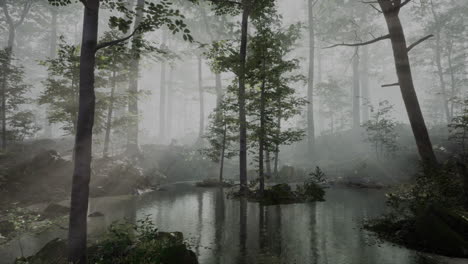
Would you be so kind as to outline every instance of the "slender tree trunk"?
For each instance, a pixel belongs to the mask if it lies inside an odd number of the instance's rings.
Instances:
[[[415,139],[419,154],[423,162],[426,166],[433,167],[437,166],[437,161],[429,136],[421,110],[413,82],[406,41],[402,25],[398,15],[399,11],[399,8],[395,9],[390,1],[382,0],[378,0],[379,4],[384,15],[389,32],[393,51],[397,75],[403,99]]]
[[[199,115],[200,113],[199,120],[199,138],[200,140],[203,136],[205,123],[204,125],[204,99],[202,73],[202,59],[200,55],[198,58],[198,76],[199,96]]]
[[[220,158],[220,165],[219,178],[219,182],[222,183],[224,181],[223,176],[224,167],[225,155],[227,135],[227,123],[225,122],[223,131],[222,142],[222,146]]]
[[[324,119],[323,114],[324,106],[323,99],[319,95],[318,102],[318,116],[319,126],[318,130],[321,136],[322,133],[325,129],[325,117]],[[323,81],[322,74],[322,55],[319,49],[317,52],[317,82],[320,83]]]
[[[360,108],[360,85],[359,66],[360,62],[359,55],[359,50],[357,47],[353,58],[353,90],[352,94],[353,96],[352,100],[353,110],[353,129],[355,132],[359,130],[360,126],[360,113],[361,115]]]
[[[239,113],[239,141],[240,145],[239,158],[240,180],[240,192],[247,192],[247,126],[246,122],[245,95],[245,74],[247,50],[247,44],[248,22],[250,10],[251,0],[242,0],[242,7],[243,9],[242,14],[241,35],[240,58],[240,65],[238,80],[239,78],[239,89],[238,93]]]
[[[259,150],[259,180],[260,186],[259,190],[261,196],[264,192],[265,183],[264,172],[264,158],[265,136],[265,99],[266,101],[265,94],[265,86],[266,84],[264,79],[261,86],[260,97],[260,117]],[[265,62],[263,62],[263,66],[264,74],[265,76]],[[263,77],[266,78],[266,76]]]
[[[274,153],[275,157],[274,158],[274,174],[277,179],[279,176],[279,167],[278,169],[279,163],[279,144],[277,143],[275,143],[275,149]],[[278,109],[277,124],[277,129],[278,131],[276,136],[279,137],[281,128],[281,118],[282,120],[281,113],[281,109]]]
[[[111,92],[109,100],[108,112],[107,116],[106,125],[105,137],[104,142],[103,156],[104,158],[108,157],[108,153],[110,141],[110,137],[112,126],[113,113],[114,105],[114,100],[116,85],[116,69],[114,69],[112,73],[111,82]]]
[[[314,0],[308,0],[308,8],[309,30],[309,58],[308,81],[307,98],[309,102],[307,108],[307,121],[308,151],[309,155],[313,155],[314,148],[315,142],[315,135],[313,103],[314,95],[314,77],[315,43],[315,27],[313,10]]]
[[[369,79],[369,50],[367,46],[363,46],[362,49],[361,71],[361,80],[362,97],[364,101],[364,105],[362,107],[362,121],[366,123],[369,119],[369,108],[370,100]]]
[[[6,124],[7,98],[8,72],[6,71],[10,68],[13,52],[13,50],[17,27],[22,24],[31,7],[33,2],[32,0],[28,0],[24,5],[20,15],[20,19],[18,21],[14,21],[10,15],[7,4],[7,1],[0,1],[0,5],[3,10],[5,21],[7,25],[8,29],[8,39],[6,49],[5,47],[6,56],[4,64],[2,66],[5,71],[4,76],[2,76],[1,85],[1,100],[2,104],[1,108],[2,128],[2,150],[5,151],[7,146],[7,122]]]
[[[271,166],[271,162],[270,151],[266,150],[265,151],[265,161],[266,169],[266,173],[270,178],[271,176],[272,170]]]
[[[172,135],[173,113],[174,92],[173,80],[174,68],[170,67],[169,73],[169,77],[167,85],[168,91],[167,116],[166,121],[167,127],[166,131],[168,136]]]
[[[140,59],[140,51],[138,46],[136,43],[142,36],[141,34],[137,34],[133,37],[134,41],[132,45],[132,58],[130,62],[129,84],[130,100],[129,98],[128,109],[131,121],[129,123],[128,131],[127,154],[132,155],[139,153],[139,144],[138,140],[139,126],[138,94],[139,63]],[[143,18],[143,11],[145,3],[145,0],[137,0],[136,9],[136,15],[134,25],[134,29],[138,27],[141,22]]]
[[[441,52],[442,47],[441,46],[441,42],[440,29],[437,29],[436,34],[435,58],[436,60],[437,72],[439,79],[443,103],[444,114],[446,119],[446,122],[449,123],[451,122],[450,112],[449,110],[446,85],[444,78],[444,74],[442,65]]]
[[[160,83],[160,121],[159,129],[160,128],[159,134],[160,140],[164,144],[166,135],[165,136],[166,128],[166,63],[164,60],[161,64]]]
[[[454,100],[456,96],[456,84],[454,72],[453,67],[452,55],[453,49],[453,43],[451,40],[451,42],[448,46],[448,63],[451,81],[451,96],[450,101],[451,99],[450,112],[450,117],[453,118],[454,114],[454,104],[455,106]]]
[[[7,119],[6,115],[7,107],[7,95],[8,75],[7,71],[10,67],[12,58],[13,48],[15,38],[16,34],[16,30],[15,26],[10,24],[9,27],[9,34],[7,46],[5,50],[7,56],[3,65],[2,66],[5,71],[2,82],[1,93],[2,106],[1,111],[2,117],[2,150],[5,151],[7,147],[7,124],[6,119]]]
[[[216,73],[215,76],[215,81],[216,99],[216,106],[218,107],[220,106],[223,99],[223,95],[222,82],[221,75],[220,73]]]
[[[50,37],[49,54],[49,58],[51,59],[55,59],[56,55],[57,43],[57,23],[58,11],[56,7],[50,7],[51,19],[51,28]],[[52,137],[52,127],[49,121],[47,108],[46,110],[45,117],[46,115],[45,122],[44,135],[47,139]]]
[[[95,56],[98,32],[99,0],[88,0],[84,9],[83,30],[83,34],[80,61],[80,90],[77,129],[75,141],[75,152],[71,199],[71,204],[69,222],[69,232],[68,239],[69,255],[68,262],[83,264],[87,263],[86,245],[87,239],[87,217],[89,193],[89,186],[91,170],[92,136],[92,132],[94,121],[95,103],[94,80]]]

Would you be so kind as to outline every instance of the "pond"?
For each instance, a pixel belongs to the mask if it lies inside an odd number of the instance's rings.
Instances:
[[[422,254],[386,243],[378,243],[372,235],[360,228],[363,219],[375,217],[384,212],[385,195],[383,191],[334,188],[327,190],[326,202],[275,206],[261,206],[255,203],[226,199],[222,189],[195,188],[190,182],[167,186],[165,191],[154,192],[137,197],[115,197],[92,199],[89,212],[99,211],[104,213],[104,217],[89,218],[89,234],[96,237],[113,221],[125,218],[134,221],[148,216],[163,231],[181,231],[199,258],[200,264],[222,264],[279,263],[283,264],[305,263],[328,264],[436,264],[468,263],[466,260],[445,258],[438,256]],[[33,254],[48,241],[58,236],[65,237],[67,232],[61,227],[55,227],[38,235],[25,235],[0,247],[0,263],[11,263],[16,256]]]

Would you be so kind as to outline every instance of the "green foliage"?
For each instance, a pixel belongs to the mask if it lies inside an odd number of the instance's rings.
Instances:
[[[184,242],[180,233],[159,233],[158,230],[148,218],[142,220],[138,220],[136,224],[124,223],[115,223],[111,225],[104,239],[90,249],[90,255],[89,259],[90,263],[101,264],[127,264],[131,263],[148,264],[170,263],[168,259],[171,251],[177,249],[179,255],[188,252],[187,246]]]
[[[321,170],[319,166],[316,166],[315,170],[308,175],[312,177],[311,178],[309,181],[311,181],[317,184],[322,184],[326,182],[326,174]]]
[[[366,129],[367,135],[367,139],[373,146],[376,153],[377,157],[383,157],[385,154],[393,156],[395,153],[398,148],[397,143],[397,138],[398,136],[395,130],[397,122],[390,117],[391,112],[393,109],[393,105],[390,105],[388,101],[380,101],[377,111],[372,106],[371,109],[372,114],[371,119],[362,125]]]
[[[235,99],[231,96],[227,95],[220,104],[210,116],[210,122],[207,130],[203,137],[208,140],[209,146],[201,150],[204,155],[214,162],[219,162],[224,152],[224,158],[229,159],[237,155],[237,150],[234,143],[238,140],[238,113],[234,103]]]
[[[40,96],[38,101],[41,105],[46,104],[50,106],[49,109],[48,118],[50,123],[57,123],[62,125],[62,129],[68,134],[74,134],[76,131],[76,124],[78,113],[79,87],[79,60],[80,62],[79,47],[66,44],[62,38],[56,59],[49,59],[41,63],[43,65],[47,67],[48,73],[48,78],[43,82],[45,89]],[[98,91],[96,93],[97,103],[96,101],[95,122],[94,131],[100,132],[103,128],[104,120],[103,112],[106,108],[103,102],[104,94]],[[96,77],[96,88],[102,86],[104,82],[103,77],[98,74]]]
[[[6,124],[7,140],[16,141],[21,141],[28,137],[32,137],[40,129],[35,122],[35,117],[32,111],[26,110],[26,106],[32,102],[26,95],[30,91],[31,87],[30,85],[24,83],[24,71],[22,66],[14,65],[14,60],[13,55],[9,50],[2,49],[0,52],[0,65],[3,65],[0,69],[0,78],[5,86],[5,102],[6,112],[5,110]]]
[[[452,122],[448,125],[450,132],[450,140],[454,141],[460,146],[461,150],[460,152],[463,160],[466,160],[467,157],[466,152],[466,142],[468,138],[468,100],[464,100],[461,114],[457,115],[458,116],[453,117]]]
[[[387,204],[392,210],[392,217],[400,219],[404,219],[413,217],[430,206],[435,205],[441,206],[445,208],[462,208],[464,199],[463,182],[462,176],[454,161],[449,161],[440,168],[426,171],[417,175],[413,183],[401,185],[394,191],[387,194]]]
[[[326,81],[317,84],[315,90],[320,99],[321,104],[320,113],[323,117],[329,119],[329,130],[328,132],[332,134],[338,131],[345,129],[349,122],[349,114],[351,105],[349,98],[349,93],[344,89],[344,85],[338,80],[334,78],[330,78]]]

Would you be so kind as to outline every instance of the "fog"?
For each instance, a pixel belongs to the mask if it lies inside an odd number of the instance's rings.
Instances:
[[[75,264],[95,258],[86,254],[86,247],[113,222],[125,220],[109,208],[121,208],[134,224],[149,214],[152,221],[164,231],[181,231],[200,263],[280,263],[327,263],[328,259],[337,263],[387,263],[396,258],[403,264],[427,263],[426,255],[416,256],[406,248],[443,255],[436,263],[457,263],[468,256],[466,212],[468,205],[468,182],[466,146],[468,87],[468,6],[465,0],[385,0],[371,1],[349,0],[112,0],[108,1],[24,0],[0,0],[0,96],[1,100],[0,207],[0,254],[9,254],[5,264],[25,253],[12,244],[13,239],[29,236],[32,229],[40,229],[26,248],[26,255],[33,255],[54,236],[67,238],[68,261]],[[347,251],[335,244],[343,232],[349,245],[354,239],[365,240],[372,231],[384,246],[384,251],[360,241],[355,246],[361,253]],[[429,223],[435,214],[452,232],[426,237],[421,234],[434,228]],[[291,241],[292,233],[311,243],[291,251],[283,246]],[[304,217],[304,234],[288,220],[280,220],[289,217]],[[287,230],[274,237],[271,230],[262,232],[270,225]],[[354,220],[340,218],[340,209],[343,205]],[[62,230],[42,231],[50,225],[66,226],[67,220],[69,227]],[[446,248],[435,241],[457,241]],[[390,242],[405,246],[402,251],[394,249]],[[269,205],[280,205],[281,209],[268,212]],[[96,223],[94,217],[102,214],[106,221]],[[108,199],[112,205],[101,206],[101,199]],[[366,222],[370,219],[387,219],[382,222]],[[206,243],[215,244],[215,252]],[[86,221],[94,228],[87,230]]]

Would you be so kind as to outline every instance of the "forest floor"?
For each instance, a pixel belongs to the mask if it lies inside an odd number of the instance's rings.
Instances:
[[[57,222],[62,222],[69,211],[68,204],[60,202],[69,199],[72,180],[73,164],[66,156],[62,156],[56,149],[67,155],[69,147],[60,142],[46,140],[11,148],[9,152],[0,155],[0,243],[32,226],[37,230]],[[150,188],[156,184],[154,180],[150,180],[133,161],[120,158],[100,158],[93,162],[90,197],[98,197],[135,194]]]

